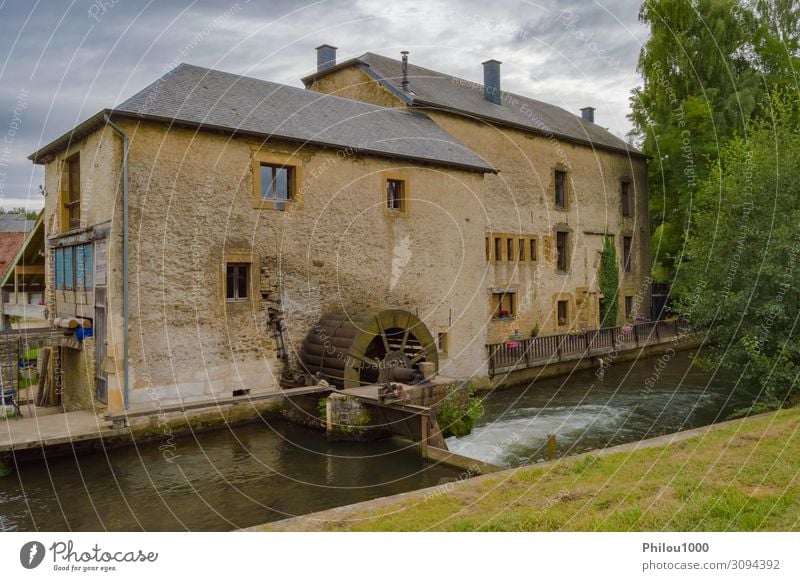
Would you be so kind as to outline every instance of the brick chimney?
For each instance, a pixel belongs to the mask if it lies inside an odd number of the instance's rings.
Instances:
[[[587,122],[594,123],[594,111],[597,110],[593,107],[585,107],[580,109],[582,119]]]

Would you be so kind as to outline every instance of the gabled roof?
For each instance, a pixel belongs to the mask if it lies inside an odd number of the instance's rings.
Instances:
[[[409,63],[408,70],[411,92],[402,92],[402,63],[398,60],[368,52],[361,56],[301,79],[308,86],[315,80],[346,67],[359,66],[369,75],[409,105],[443,109],[545,135],[551,134],[556,137],[594,147],[613,150],[636,156],[646,157],[641,152],[599,125],[585,121],[580,117],[560,107],[506,91],[501,91],[501,104],[496,104],[484,98],[483,85]]]
[[[21,247],[26,236],[26,232],[9,232],[0,232],[0,276],[4,276],[8,271],[13,259],[16,255]]]
[[[387,108],[252,78],[186,64],[182,64],[111,111],[111,115],[219,130],[245,135],[253,135],[266,139],[271,137],[368,153],[388,157],[452,166],[479,172],[495,172],[491,166],[447,133],[423,113]],[[60,143],[75,138],[75,130],[50,144],[55,147]],[[35,161],[46,158],[48,146],[30,156]],[[103,122],[100,113],[88,121]],[[87,129],[85,122],[76,129]]]
[[[4,286],[13,281],[13,268],[22,262],[24,264],[23,260],[29,247],[35,247],[34,250],[38,255],[39,250],[44,247],[44,208],[39,213],[35,221],[28,221],[31,226],[27,233],[19,232],[20,237],[18,241],[13,244],[13,252],[11,251],[12,245],[4,245],[0,253],[0,260],[4,265],[0,274],[2,281],[0,281],[0,286]],[[40,262],[44,262],[43,257]]]

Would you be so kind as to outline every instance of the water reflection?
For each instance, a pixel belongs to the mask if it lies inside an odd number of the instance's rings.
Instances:
[[[404,445],[390,440],[373,443],[328,443],[321,433],[283,422],[272,422],[268,425],[252,424],[176,440],[174,462],[166,461],[156,443],[73,458],[62,458],[23,465],[20,473],[0,480],[0,530],[229,530],[448,482],[458,477],[458,471],[422,462],[418,451],[405,449]]]

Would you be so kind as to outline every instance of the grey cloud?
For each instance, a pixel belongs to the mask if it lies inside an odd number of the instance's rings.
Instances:
[[[618,134],[626,133],[627,99],[644,30],[637,22],[639,0],[611,0],[598,4],[577,0],[536,2],[468,0],[409,0],[391,5],[384,0],[332,0],[300,3],[290,0],[249,1],[139,2],[128,0],[77,0],[73,2],[0,2],[0,118],[0,141],[7,134],[20,90],[29,91],[26,110],[5,164],[0,163],[0,203],[7,208],[28,201],[34,207],[42,206],[38,190],[42,171],[29,163],[25,156],[102,108],[115,105],[152,82],[177,63],[186,62],[299,86],[299,78],[312,71],[315,63],[313,48],[324,41],[340,46],[340,59],[370,51],[396,56],[401,49],[409,49],[416,63],[480,82],[482,61],[491,56],[504,61],[504,89],[527,94],[575,110],[590,97],[600,109],[600,119],[620,121],[610,128]],[[600,66],[597,53],[584,39],[589,35],[619,64],[619,71]],[[563,9],[579,15],[570,35],[557,20]]]

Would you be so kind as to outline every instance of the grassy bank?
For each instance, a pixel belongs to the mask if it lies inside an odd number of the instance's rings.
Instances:
[[[566,459],[543,467],[528,467],[494,474],[454,484],[318,514],[312,519],[299,519],[262,528],[275,529],[390,531],[450,530],[455,531],[620,531],[701,530],[705,531],[754,530],[800,530],[800,409],[795,408],[727,423],[700,435],[667,445],[633,451]]]

